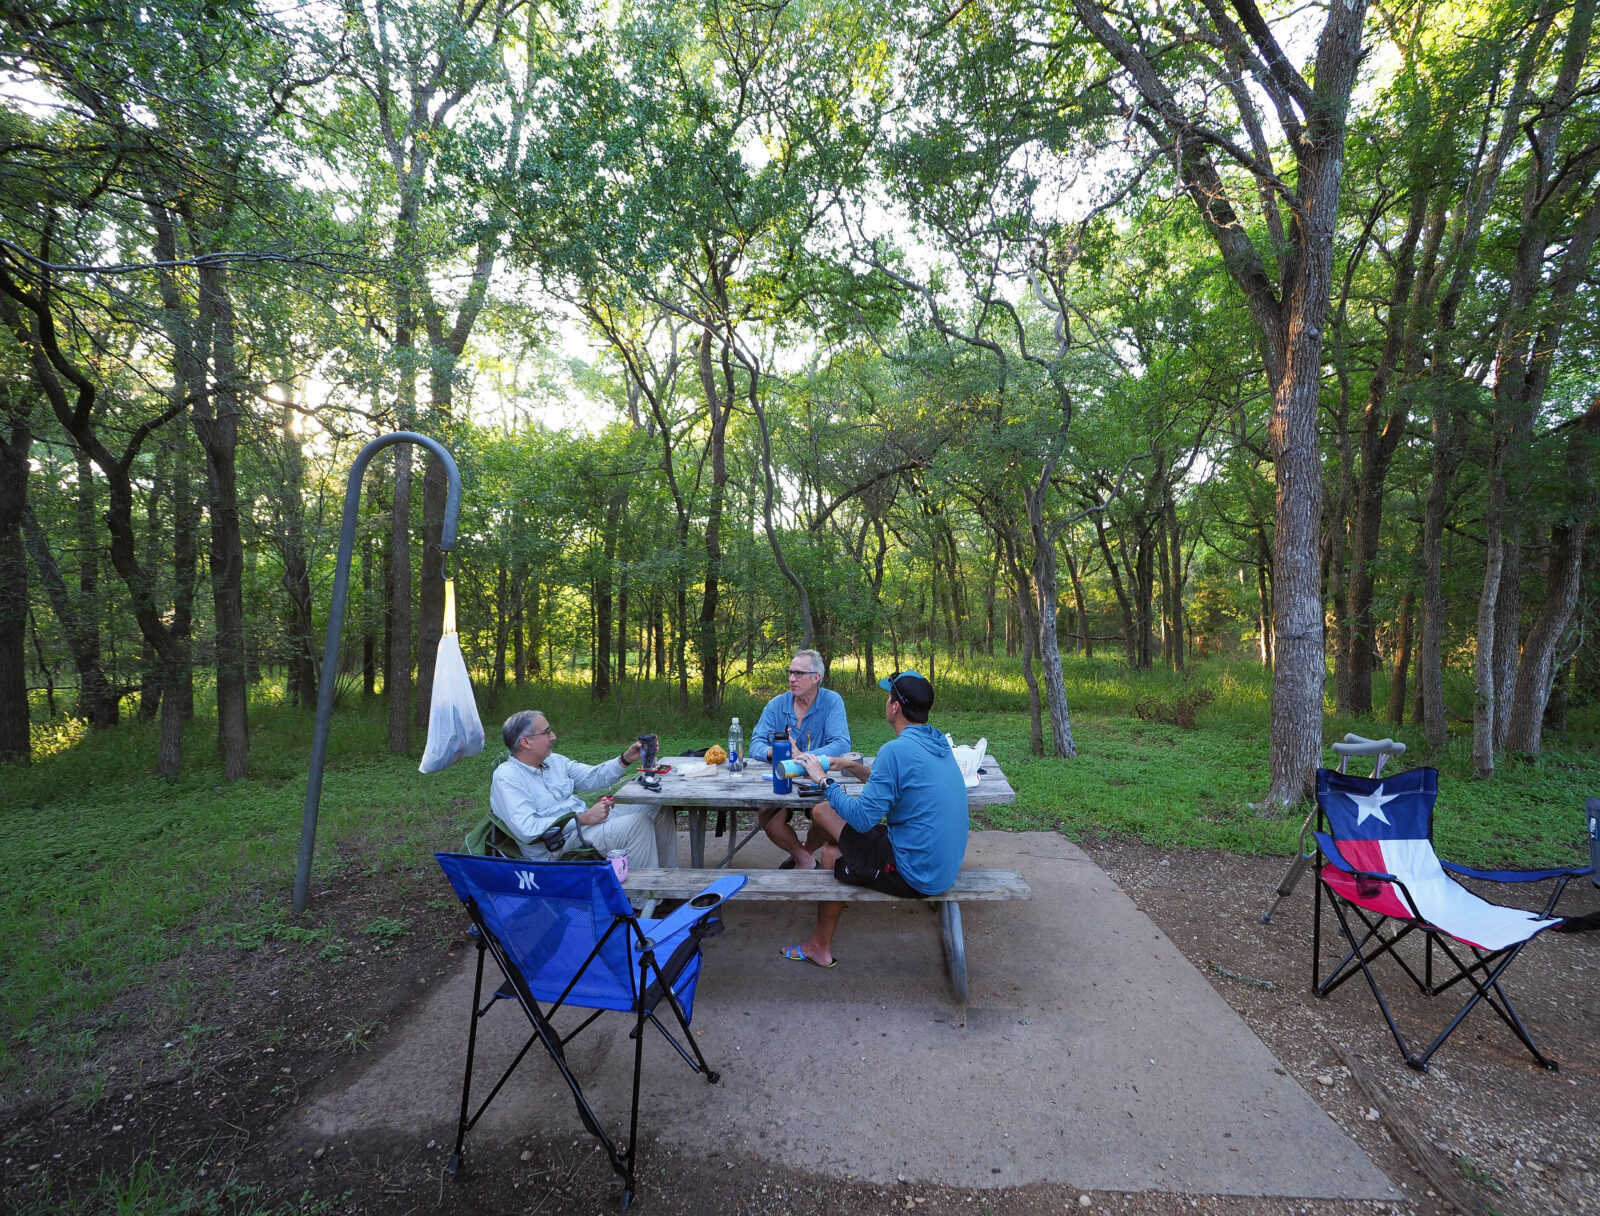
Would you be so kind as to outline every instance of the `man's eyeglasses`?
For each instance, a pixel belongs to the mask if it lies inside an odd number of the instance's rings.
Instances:
[[[789,669],[787,673],[790,679],[797,679],[812,675],[816,675],[820,676],[820,672],[805,670]]]
[[[525,740],[534,740],[543,736],[555,734],[553,728],[547,727],[537,731],[531,732],[521,737]]]

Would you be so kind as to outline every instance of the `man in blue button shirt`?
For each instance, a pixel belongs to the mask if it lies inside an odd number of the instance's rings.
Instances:
[[[821,849],[821,862],[841,881],[911,898],[940,894],[954,883],[965,853],[969,829],[968,798],[962,775],[945,735],[926,723],[935,697],[930,682],[915,671],[903,671],[879,681],[888,694],[884,715],[897,735],[879,751],[859,795],[852,797],[825,775],[823,763],[812,753],[796,757],[813,781],[827,781],[826,801],[812,809],[812,824],[832,840]],[[814,936],[783,951],[785,957],[823,967],[835,966],[830,944],[845,904],[840,901],[819,902]],[[857,768],[849,762],[833,767]]]
[[[752,735],[748,750],[751,760],[770,761],[773,739],[788,736],[794,753],[807,752],[828,757],[842,756],[850,751],[851,742],[844,703],[837,692],[821,687],[824,671],[823,659],[816,650],[805,649],[795,652],[788,669],[789,691],[773,697],[764,709]],[[771,840],[790,855],[783,868],[815,869],[817,863],[813,853],[823,840],[813,827],[803,846],[784,812],[763,812],[762,827]]]

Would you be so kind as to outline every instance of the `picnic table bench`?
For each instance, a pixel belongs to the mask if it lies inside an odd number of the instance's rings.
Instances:
[[[969,995],[960,903],[979,900],[1025,900],[1031,898],[1031,889],[1019,873],[1009,870],[962,868],[951,888],[940,894],[921,900],[938,906],[946,966],[956,1001],[964,1003]],[[864,902],[873,901],[902,901],[906,898],[840,882],[828,870],[741,870],[748,880],[738,899]],[[693,896],[724,873],[726,869],[652,868],[632,871],[622,886],[632,896],[645,899],[681,899]]]

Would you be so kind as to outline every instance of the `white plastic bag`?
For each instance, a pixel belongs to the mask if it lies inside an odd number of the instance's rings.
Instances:
[[[953,747],[953,753],[962,773],[964,783],[967,788],[972,788],[979,784],[978,771],[986,755],[987,739],[981,738],[976,744],[970,747],[963,745]]]
[[[484,732],[457,633],[453,580],[446,580],[445,587],[444,631],[438,649],[432,691],[427,743],[419,768],[423,774],[439,772],[464,758],[481,752],[484,744]]]

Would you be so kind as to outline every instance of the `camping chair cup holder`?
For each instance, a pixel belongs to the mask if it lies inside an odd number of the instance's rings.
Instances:
[[[1535,936],[1562,923],[1553,913],[1569,880],[1594,873],[1592,867],[1533,870],[1483,870],[1442,861],[1433,850],[1432,833],[1439,774],[1432,768],[1413,769],[1379,780],[1380,764],[1371,779],[1325,769],[1318,769],[1315,844],[1316,896],[1313,923],[1312,989],[1322,999],[1358,974],[1364,977],[1407,1064],[1419,1071],[1480,1002],[1492,1010],[1544,1068],[1555,1070],[1559,1065],[1540,1051],[1503,986],[1503,976]],[[1424,995],[1437,996],[1464,982],[1470,991],[1464,1003],[1427,1047],[1416,1052],[1403,1036],[1373,967],[1386,955]],[[1539,913],[1487,901],[1458,882],[1455,876],[1502,884],[1554,881],[1554,888]],[[1322,976],[1322,904],[1327,899],[1346,953],[1324,980]],[[1417,933],[1423,937],[1422,972],[1398,948]],[[1436,969],[1447,973],[1442,982],[1435,979]],[[1347,745],[1333,745],[1342,756]],[[1371,749],[1347,754],[1373,755]]]
[[[720,877],[665,918],[649,919],[634,912],[609,862],[533,861],[441,853],[436,858],[469,915],[478,952],[456,1142],[447,1172],[457,1173],[462,1163],[465,1138],[537,1042],[570,1090],[582,1126],[597,1138],[623,1185],[620,1205],[626,1211],[634,1195],[640,1092],[646,1023],[654,1026],[691,1070],[715,1084],[720,1076],[709,1066],[690,1027],[704,939],[721,932],[720,906],[746,885],[745,875]],[[603,1128],[567,1058],[567,1046],[609,1010],[632,1015],[633,1065],[630,1123],[625,1149]],[[470,1104],[479,1021],[502,1000],[515,1001],[529,1021],[531,1034],[475,1111]],[[484,1001],[483,988],[485,956],[492,956],[505,981]],[[568,1007],[593,1011],[565,1034],[552,1024],[560,1011]],[[664,1005],[677,1033],[661,1017]]]

